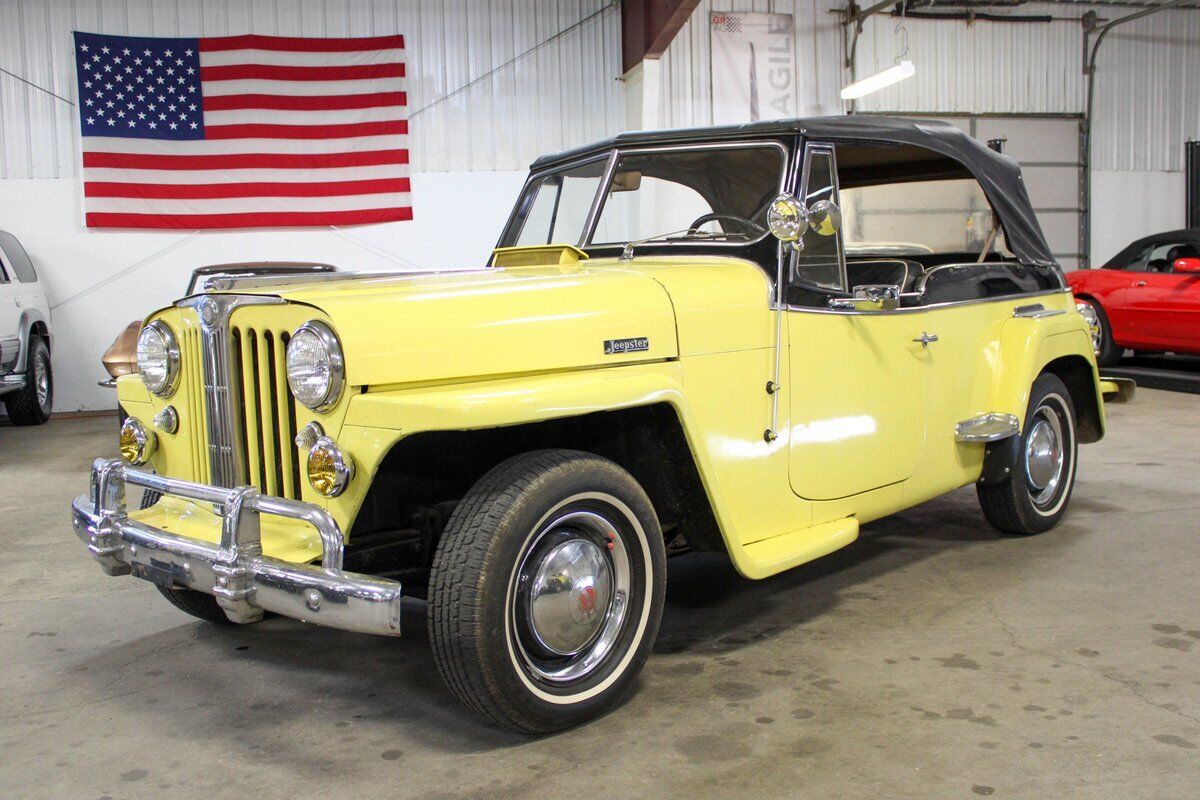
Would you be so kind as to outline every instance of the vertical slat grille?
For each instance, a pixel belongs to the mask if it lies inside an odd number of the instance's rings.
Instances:
[[[199,331],[193,326],[184,326],[182,338],[182,372],[181,389],[188,413],[182,419],[184,431],[190,443],[192,480],[207,484],[211,480],[207,450],[207,429],[205,422],[203,371],[201,360],[201,341]]]
[[[265,493],[299,500],[299,465],[294,446],[296,434],[296,413],[292,396],[287,386],[285,370],[285,350],[288,337],[287,332],[235,327],[231,331],[234,373],[240,375],[242,392],[236,407],[242,436],[240,444],[248,481]]]

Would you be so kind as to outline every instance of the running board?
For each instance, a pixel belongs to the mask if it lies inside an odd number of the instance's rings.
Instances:
[[[826,555],[850,544],[858,538],[859,522],[855,517],[847,517],[801,529],[745,545],[742,549],[743,559],[738,559],[738,570],[746,577],[752,579],[764,578]]]
[[[1135,395],[1137,385],[1134,379],[1100,375],[1099,381],[1103,399],[1108,402],[1124,403],[1132,401]]]
[[[23,389],[26,384],[26,379],[24,375],[0,375],[0,395]]]
[[[1019,420],[1014,414],[1000,413],[988,413],[958,423],[955,427],[955,440],[964,443],[987,443],[1001,440],[1019,433]]]

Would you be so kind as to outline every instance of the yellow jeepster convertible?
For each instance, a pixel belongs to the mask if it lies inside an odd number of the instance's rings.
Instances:
[[[1008,534],[1033,534],[1052,528],[1066,511],[1076,474],[1077,444],[1102,437],[1104,418],[1091,337],[1033,214],[1016,164],[947,125],[885,118],[839,117],[679,131],[632,133],[536,161],[487,267],[469,271],[228,279],[150,315],[138,341],[138,374],[119,379],[122,460],[94,462],[90,492],[73,503],[74,528],[106,572],[147,578],[178,608],[212,622],[252,623],[268,612],[355,631],[398,636],[402,592],[427,599],[430,642],[447,685],[469,707],[502,725],[526,732],[552,732],[596,716],[627,690],[651,650],[663,609],[667,554],[693,548],[724,552],[747,578],[765,578],[851,544],[870,521],[974,482],[986,520]],[[128,486],[147,489],[139,510],[126,504]]]

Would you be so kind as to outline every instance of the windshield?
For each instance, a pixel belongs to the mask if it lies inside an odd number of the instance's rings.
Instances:
[[[779,193],[785,164],[785,151],[777,145],[756,144],[742,146],[682,148],[622,153],[603,192],[602,202],[593,231],[583,231],[608,164],[606,158],[540,176],[529,184],[520,204],[515,237],[510,233],[506,245],[527,245],[561,243],[609,246],[654,239],[677,241],[727,241],[741,244],[756,241],[767,235],[766,210],[770,200]]]

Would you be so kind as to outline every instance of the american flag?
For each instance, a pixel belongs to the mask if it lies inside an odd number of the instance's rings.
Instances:
[[[75,43],[87,227],[199,229],[210,228],[347,225],[412,219],[408,165],[404,47],[402,35],[362,38],[297,38],[251,35],[194,38],[128,37],[75,32]]]

